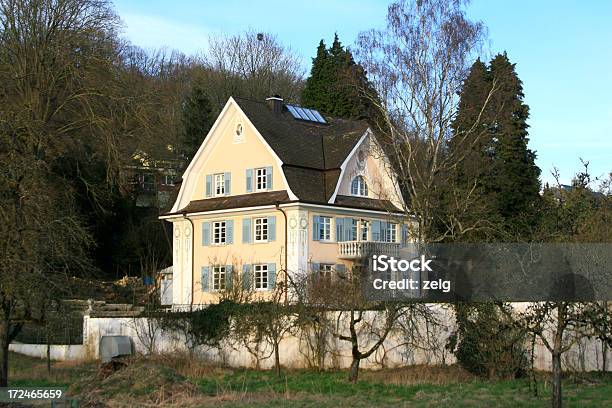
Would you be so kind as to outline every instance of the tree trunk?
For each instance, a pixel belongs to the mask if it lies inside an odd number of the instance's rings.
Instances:
[[[562,408],[562,396],[561,373],[561,353],[557,352],[552,352],[552,367],[553,371],[552,373],[553,377],[552,382],[553,387],[552,406],[554,408]]]
[[[0,319],[0,387],[7,387],[8,381],[8,364],[9,328],[9,320],[5,317],[3,315]]]
[[[355,357],[353,357],[349,372],[349,379],[348,377],[349,382],[351,382],[356,383],[358,379],[359,369],[360,359]]]
[[[281,376],[280,359],[279,346],[278,342],[274,342],[275,365],[275,368],[276,376],[280,378]]]

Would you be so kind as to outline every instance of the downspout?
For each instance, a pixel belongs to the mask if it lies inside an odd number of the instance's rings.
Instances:
[[[190,310],[193,310],[194,294],[194,257],[195,239],[194,235],[195,231],[194,223],[191,219],[187,217],[187,212],[183,212],[183,218],[189,221],[191,225],[192,230],[191,239],[192,237],[191,260],[191,287],[190,306]]]
[[[284,217],[284,273],[285,295],[284,293],[285,299],[285,303],[289,302],[288,301],[288,262],[288,225],[287,216],[284,210],[280,209],[280,202],[275,202],[276,209],[282,213]]]

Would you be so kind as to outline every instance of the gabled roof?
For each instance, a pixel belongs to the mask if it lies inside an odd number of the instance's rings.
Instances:
[[[340,178],[347,162],[358,146],[370,133],[367,121],[325,117],[327,123],[322,123],[295,119],[283,103],[280,112],[273,110],[267,102],[238,98],[230,98],[208,135],[209,138],[226,110],[234,103],[255,128],[258,135],[276,157],[288,186],[287,191],[256,193],[191,201],[187,202],[183,196],[193,190],[194,185],[184,182],[171,212],[167,215],[259,206],[297,201],[308,203],[381,211],[398,211],[397,207],[385,200],[336,196]],[[190,164],[183,177],[188,179],[191,172],[197,171],[197,160],[202,155],[206,155],[207,138]]]
[[[266,103],[242,98],[234,98],[238,105],[283,163],[283,170],[292,191],[301,200],[314,202],[327,203],[332,195],[340,177],[340,167],[358,142],[368,129],[367,121],[335,118],[327,118],[327,124],[295,120],[284,105],[280,113],[273,112]]]

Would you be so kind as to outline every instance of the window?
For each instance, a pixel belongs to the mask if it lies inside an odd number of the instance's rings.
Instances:
[[[226,244],[227,240],[226,233],[226,221],[219,221],[213,223],[213,244],[221,245],[222,244]]]
[[[162,179],[162,185],[170,186],[174,186],[174,175],[164,175]]]
[[[319,280],[327,282],[331,282],[333,274],[334,266],[333,264],[320,264],[319,269]]]
[[[331,240],[331,217],[322,216],[320,217],[319,218],[319,240],[327,241]]]
[[[361,176],[356,176],[353,180],[351,184],[351,193],[352,195],[361,196],[367,196],[368,194],[367,183],[366,185],[365,179]]]
[[[245,141],[244,132],[243,126],[242,123],[237,123],[236,126],[233,141],[234,144],[242,143]]]
[[[360,224],[361,232],[361,233],[360,237],[361,241],[368,241],[369,223],[369,222],[365,220],[361,220]]]
[[[142,174],[140,177],[140,184],[142,189],[146,191],[151,191],[155,190],[155,178],[153,174],[147,173],[146,174]]]
[[[265,168],[257,168],[259,169],[255,169],[256,175],[256,190],[259,191],[266,190],[268,187],[268,178],[267,169]]]
[[[268,290],[268,268],[267,264],[261,264],[259,265],[254,265],[254,282],[256,290]]]
[[[215,266],[217,267],[213,267],[213,290],[225,290],[226,286],[226,267],[224,266]]]
[[[350,230],[350,237],[346,237],[351,241],[357,241],[358,233],[358,221],[355,219],[351,219]]]
[[[220,196],[225,194],[225,177],[224,173],[214,174],[214,181],[215,189],[214,187],[215,196]]]
[[[268,242],[268,218],[257,218],[254,220],[255,224],[255,231],[254,242]]]
[[[394,243],[397,242],[397,238],[396,234],[397,228],[397,224],[393,223],[388,223],[387,225],[386,242]]]

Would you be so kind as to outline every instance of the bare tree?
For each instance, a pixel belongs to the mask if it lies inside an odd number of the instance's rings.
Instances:
[[[231,36],[223,35],[210,37],[207,51],[198,62],[201,66],[195,74],[196,80],[202,81],[203,88],[208,90],[212,99],[218,106],[222,106],[230,96],[239,96],[256,100],[262,100],[266,97],[277,94],[290,101],[298,101],[303,84],[304,69],[299,58],[292,50],[281,45],[274,35],[267,33],[258,33],[252,30],[248,30],[240,34]]]
[[[449,155],[447,145],[452,133],[451,125],[455,116],[459,100],[458,93],[485,35],[485,29],[481,23],[467,20],[463,8],[465,1],[427,0],[402,0],[389,5],[386,29],[363,32],[359,35],[356,54],[376,91],[377,98],[370,98],[379,112],[376,126],[383,149],[391,159],[391,166],[398,175],[401,190],[407,199],[407,210],[417,214],[418,230],[414,232],[421,242],[438,242],[486,226],[486,219],[479,218],[467,225],[462,224],[461,217],[440,213],[440,196],[454,167],[465,158],[463,154]],[[464,213],[469,209],[475,194],[473,187],[454,195],[451,203],[455,212]],[[462,129],[454,143],[470,146],[478,141],[479,117],[469,129]],[[496,91],[493,85],[488,97]],[[365,97],[373,94],[364,90]],[[462,153],[468,149],[456,149]]]

